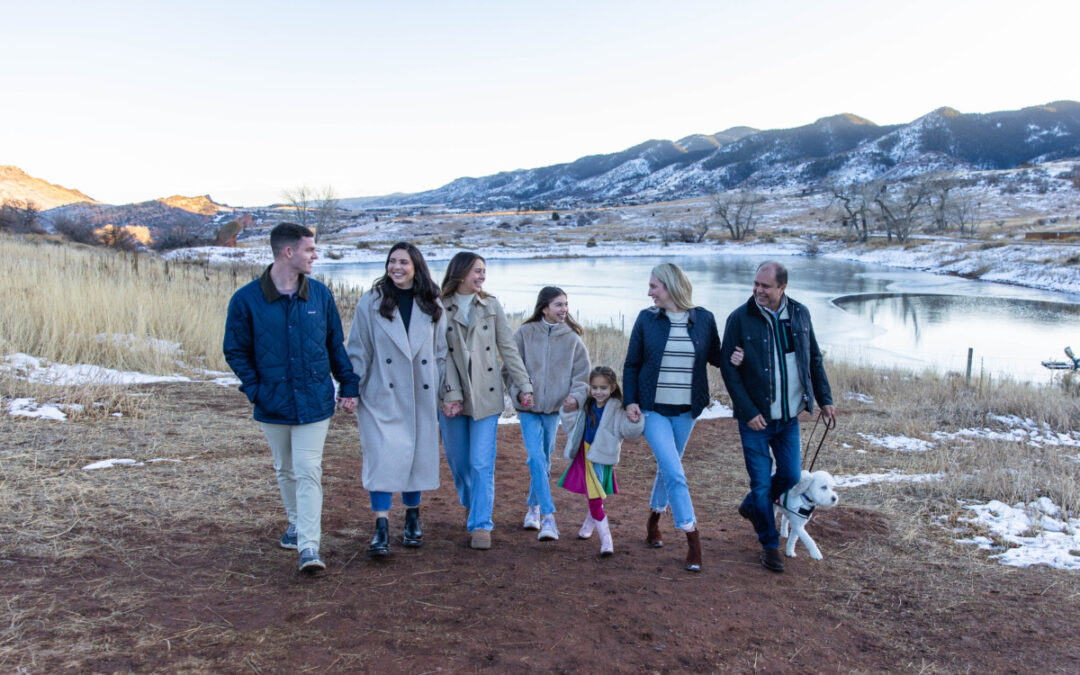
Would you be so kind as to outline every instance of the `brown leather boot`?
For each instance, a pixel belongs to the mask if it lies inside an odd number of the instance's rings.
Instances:
[[[697,572],[701,572],[702,554],[699,531],[695,529],[694,531],[686,533],[688,548],[685,567],[687,571]]]
[[[654,511],[650,511],[650,515],[647,524],[647,542],[650,547],[658,548],[663,546],[662,538],[660,533],[659,524],[661,513]]]

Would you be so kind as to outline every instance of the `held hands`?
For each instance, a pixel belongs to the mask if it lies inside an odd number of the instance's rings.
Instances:
[[[573,412],[577,410],[579,406],[577,400],[571,396],[567,396],[563,403],[562,409],[566,412]]]
[[[533,404],[533,397],[532,393],[519,392],[517,399],[519,403],[522,407],[527,409],[532,408]]]
[[[347,398],[337,397],[337,403],[339,407],[349,413],[355,413],[358,402],[358,397]]]
[[[730,362],[732,365],[737,367],[740,366],[744,359],[744,351],[742,347],[736,347],[733,352],[730,358]]]
[[[443,402],[440,407],[444,416],[448,418],[453,418],[460,414],[462,410],[462,406],[461,402],[456,401],[452,402]]]
[[[633,423],[637,423],[641,418],[642,413],[638,404],[630,404],[624,409],[628,420]]]

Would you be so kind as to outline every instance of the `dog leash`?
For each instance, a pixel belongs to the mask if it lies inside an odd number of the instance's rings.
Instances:
[[[808,470],[812,472],[817,458],[820,451],[830,430],[836,427],[837,423],[835,417],[824,418],[826,420],[823,428],[823,432],[817,446]],[[820,414],[815,418],[815,423],[807,440],[806,446],[803,454],[804,462],[809,450],[810,444],[821,420],[824,416]]]

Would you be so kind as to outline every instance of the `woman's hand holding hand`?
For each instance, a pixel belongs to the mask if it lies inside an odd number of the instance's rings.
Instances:
[[[518,394],[518,400],[521,406],[527,409],[532,408],[533,404],[533,397],[532,393],[522,392]]]
[[[453,402],[443,402],[441,405],[441,409],[445,417],[450,418],[456,417],[461,411],[462,407],[460,402],[455,401]]]
[[[633,423],[637,423],[641,418],[641,412],[640,408],[638,404],[629,404],[625,409],[626,415],[629,421]]]
[[[562,408],[566,412],[575,412],[578,408],[578,403],[576,399],[571,396],[567,396],[564,400]]]

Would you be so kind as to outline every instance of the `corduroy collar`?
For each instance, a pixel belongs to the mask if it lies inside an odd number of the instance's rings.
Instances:
[[[270,275],[272,264],[266,268],[260,279],[260,287],[265,299],[268,303],[272,303],[284,296],[278,291]],[[306,302],[309,296],[309,285],[307,277],[303,274],[300,274],[297,295],[300,299]]]

